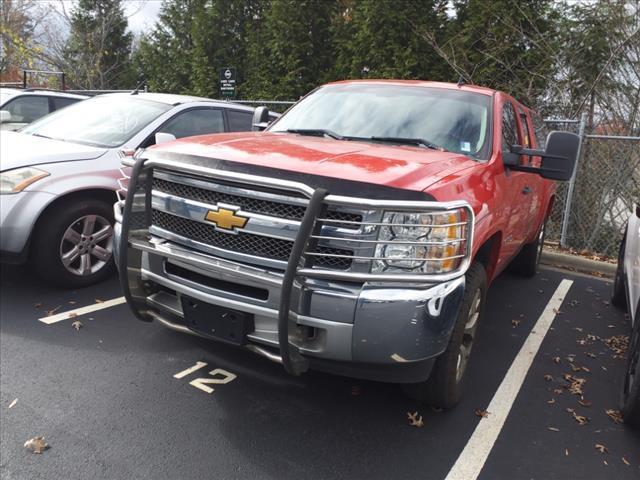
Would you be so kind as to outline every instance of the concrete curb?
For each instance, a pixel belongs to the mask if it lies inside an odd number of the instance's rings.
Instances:
[[[593,260],[579,256],[543,250],[541,258],[541,263],[543,264],[580,272],[590,274],[597,272],[603,276],[610,277],[614,277],[618,265],[605,262]]]

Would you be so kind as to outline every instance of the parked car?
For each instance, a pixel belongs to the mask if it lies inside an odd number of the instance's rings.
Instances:
[[[29,125],[19,132],[1,132],[0,143],[0,251],[3,261],[19,263],[29,260],[42,277],[58,285],[78,287],[91,284],[104,278],[112,269],[113,204],[116,200],[121,158],[133,155],[136,149],[149,147],[157,142],[206,133],[230,132],[252,129],[253,108],[204,98],[154,93],[125,94],[119,93],[98,96],[53,113]]]
[[[635,212],[630,216],[623,239],[620,246],[617,270],[613,286],[612,303],[616,306],[628,312],[631,320],[632,332],[629,339],[629,343],[621,403],[621,411],[626,423],[640,428],[640,201],[635,207]]]
[[[31,89],[0,88],[0,130],[16,130],[50,113],[90,97],[85,96],[56,91]]]
[[[413,398],[449,409],[459,400],[478,325],[483,321],[487,287],[512,261],[525,276],[536,274],[547,220],[555,197],[555,180],[568,180],[574,170],[578,136],[554,131],[546,139],[537,128],[541,121],[532,111],[505,93],[481,87],[417,81],[351,81],[325,85],[306,96],[263,132],[229,134],[180,140],[146,150],[123,163],[133,167],[126,200],[116,205],[116,246],[122,286],[133,313],[144,321],[156,320],[170,328],[241,346],[283,365],[287,372],[298,375],[310,368],[351,376],[405,384],[405,391]],[[260,124],[267,111],[258,109],[254,124]]]

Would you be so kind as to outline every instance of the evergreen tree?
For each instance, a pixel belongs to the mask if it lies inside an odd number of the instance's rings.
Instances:
[[[142,37],[137,51],[134,56],[134,62],[139,77],[145,80],[152,91],[171,93],[191,93],[194,43],[192,33],[196,17],[201,15],[204,10],[205,0],[165,0],[162,6],[158,20],[155,27],[151,33]]]
[[[132,36],[127,30],[128,23],[124,13],[121,0],[80,0],[71,15],[70,35],[64,52],[65,62],[73,83],[84,88],[95,89],[107,89],[130,88],[132,83],[130,56],[131,52]]]
[[[331,77],[334,57],[331,47],[331,31],[330,27],[337,5],[336,0],[272,0],[269,8],[266,12],[260,33],[250,48],[248,64],[256,68],[248,73],[246,93],[255,97],[279,99],[295,99],[305,94]]]
[[[447,27],[446,0],[360,0],[356,2],[349,0],[341,2],[341,14],[334,22],[334,41],[337,54],[336,76],[344,78],[357,78],[361,77],[380,78],[424,79],[434,80],[451,79],[450,71],[428,42],[416,32],[428,32],[438,40],[442,38]]]

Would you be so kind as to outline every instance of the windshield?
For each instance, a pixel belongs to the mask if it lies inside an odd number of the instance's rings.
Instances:
[[[366,139],[377,137],[389,141],[394,138],[401,140],[418,139],[446,150],[485,159],[489,156],[489,120],[491,96],[455,90],[431,88],[427,87],[356,83],[331,85],[322,87],[296,104],[269,129],[273,132],[323,130],[342,137],[355,137]]]
[[[23,133],[87,145],[108,148],[118,147],[128,141],[143,128],[163,113],[170,109],[170,105],[134,97],[127,95],[121,96],[103,96],[76,103],[42,118],[22,129]]]

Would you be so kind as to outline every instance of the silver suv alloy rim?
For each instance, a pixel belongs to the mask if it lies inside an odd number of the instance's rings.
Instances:
[[[106,265],[112,256],[113,228],[107,219],[98,215],[86,215],[74,221],[66,230],[60,244],[60,259],[66,270],[75,275],[86,276],[96,273]]]
[[[471,306],[464,329],[463,336],[458,355],[456,369],[456,382],[460,381],[466,369],[473,344],[477,327],[477,321],[480,315],[481,301],[481,290],[478,288],[475,292]]]

